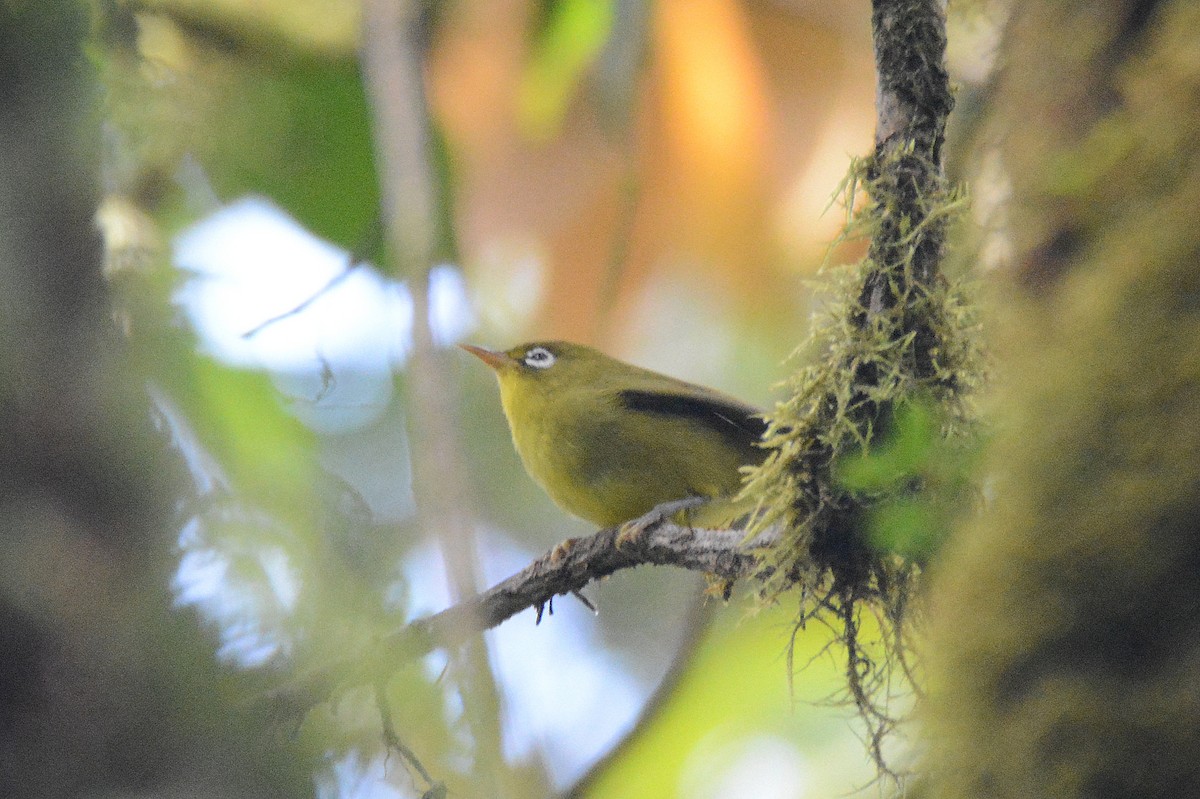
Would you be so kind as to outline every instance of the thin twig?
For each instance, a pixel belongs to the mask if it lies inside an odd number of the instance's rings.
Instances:
[[[435,789],[438,785],[411,749],[401,741],[395,727],[383,683],[378,681],[375,686],[375,703],[380,716],[383,738],[388,748],[398,752],[407,765],[416,771],[430,789]]]
[[[252,338],[268,327],[286,319],[299,314],[329,292],[356,271],[356,267],[361,261],[355,256],[351,256],[349,265],[330,279],[321,288],[301,302],[288,310],[264,320],[242,334],[241,338],[246,339]]]
[[[253,338],[265,329],[283,320],[299,314],[333,289],[368,261],[373,248],[379,245],[382,235],[382,220],[376,215],[352,251],[346,256],[344,269],[333,276],[321,288],[292,308],[265,320],[242,334],[243,339]]]

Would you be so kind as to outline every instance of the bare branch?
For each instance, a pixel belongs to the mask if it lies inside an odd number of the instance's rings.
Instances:
[[[301,713],[329,698],[335,690],[371,683],[379,677],[373,670],[382,662],[387,671],[439,648],[454,648],[529,608],[538,609],[538,620],[555,597],[575,593],[593,582],[625,569],[643,565],[669,566],[707,573],[730,581],[753,575],[765,575],[759,553],[777,542],[779,531],[773,528],[746,542],[743,529],[704,529],[663,521],[648,526],[637,538],[617,546],[619,527],[605,528],[590,536],[566,540],[516,574],[477,595],[436,614],[415,621],[382,638],[371,653],[355,653],[294,680],[267,695],[272,702]]]
[[[751,574],[759,563],[754,550],[772,544],[776,534],[766,534],[744,544],[745,533],[739,529],[720,530],[696,528],[665,522],[649,528],[639,539],[617,546],[618,527],[605,528],[590,536],[566,541],[519,572],[477,596],[428,618],[414,623],[394,636],[387,645],[410,656],[414,654],[413,640],[422,641],[416,652],[423,652],[435,646],[454,646],[467,634],[492,628],[527,608],[542,608],[551,603],[554,597],[578,591],[590,583],[624,569],[644,565],[662,565],[709,573],[723,579],[734,580]]]
[[[362,260],[353,255],[349,258],[350,262],[344,270],[337,273],[331,278],[318,290],[292,308],[270,317],[254,326],[242,334],[241,338],[246,339],[253,338],[267,328],[287,319],[300,314],[321,298],[325,296],[348,277],[353,274],[357,265]]]

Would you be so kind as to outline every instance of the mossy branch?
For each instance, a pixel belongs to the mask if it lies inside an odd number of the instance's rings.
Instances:
[[[887,428],[895,405],[923,393],[946,408],[946,426],[952,428],[968,416],[962,395],[978,382],[970,319],[960,293],[952,290],[941,269],[947,225],[962,205],[961,197],[948,189],[940,163],[945,121],[953,104],[944,67],[945,23],[941,4],[932,0],[875,0],[873,19],[878,79],[876,151],[869,160],[854,162],[843,193],[852,203],[860,188],[870,197],[865,209],[851,218],[843,235],[870,236],[868,258],[851,269],[827,273],[829,301],[804,350],[816,359],[792,381],[792,396],[771,413],[767,441],[773,453],[749,480],[746,493],[759,498],[764,512],[759,527],[782,523],[785,533],[773,560],[775,568],[768,589],[773,595],[796,584],[812,590],[828,583],[831,590],[853,594],[878,581],[891,567],[860,538],[863,504],[836,481],[831,468],[839,456],[866,448]]]
[[[891,672],[911,680],[915,667],[905,645],[920,566],[878,547],[867,535],[869,514],[881,496],[851,489],[837,480],[837,461],[868,450],[892,427],[897,407],[919,398],[933,404],[943,435],[957,435],[969,426],[968,394],[980,380],[970,307],[941,271],[948,226],[964,203],[960,195],[948,188],[941,164],[946,120],[953,104],[943,58],[946,44],[944,6],[935,0],[874,0],[872,21],[877,69],[877,122],[875,151],[869,159],[853,163],[841,194],[851,208],[862,189],[870,201],[849,219],[842,237],[870,237],[868,256],[854,267],[826,271],[828,301],[802,351],[811,361],[791,382],[791,396],[771,412],[766,439],[772,453],[749,478],[744,493],[757,498],[762,511],[750,533],[773,526],[782,529],[780,541],[761,571],[765,599],[778,600],[786,590],[799,589],[798,627],[817,617],[836,629],[847,654],[847,693],[866,724],[871,753],[882,773],[893,774],[883,759],[881,740],[896,724],[887,707]],[[878,664],[860,639],[859,606],[879,617],[885,641]],[[913,492],[911,484],[895,490]]]

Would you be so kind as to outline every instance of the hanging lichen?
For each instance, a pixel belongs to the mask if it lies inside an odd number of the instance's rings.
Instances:
[[[849,210],[863,191],[869,200],[858,213],[849,212],[842,238],[870,238],[869,255],[856,265],[823,270],[822,305],[800,354],[808,364],[789,383],[789,397],[768,414],[767,459],[748,476],[744,495],[757,498],[760,510],[748,536],[776,527],[782,531],[777,545],[766,555],[760,576],[764,600],[780,601],[788,591],[798,595],[797,630],[816,619],[831,627],[844,650],[848,695],[867,725],[867,744],[882,773],[892,774],[881,747],[898,720],[891,708],[894,697],[919,691],[919,678],[909,653],[913,597],[923,559],[908,548],[889,545],[887,536],[871,535],[873,514],[890,503],[916,501],[946,485],[917,472],[874,483],[843,480],[839,464],[876,453],[913,416],[906,410],[918,404],[937,441],[962,439],[973,426],[971,395],[981,382],[981,362],[972,305],[942,271],[947,228],[965,205],[963,194],[948,188],[939,163],[945,119],[952,105],[940,63],[945,27],[896,25],[881,21],[877,5],[876,46],[882,84],[910,99],[908,137],[882,140],[874,157],[853,163],[840,195]],[[923,35],[933,56],[922,62],[930,70],[916,75],[896,53],[920,52]],[[864,613],[877,618],[881,641],[864,640]]]

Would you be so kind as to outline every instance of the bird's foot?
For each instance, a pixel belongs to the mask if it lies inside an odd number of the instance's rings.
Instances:
[[[697,507],[708,502],[710,498],[693,496],[662,503],[638,518],[622,523],[619,527],[615,542],[616,547],[620,549],[638,540],[646,531],[677,513]]]
[[[562,560],[574,547],[578,540],[577,538],[568,538],[555,546],[548,555],[547,559],[550,564],[556,564]]]

